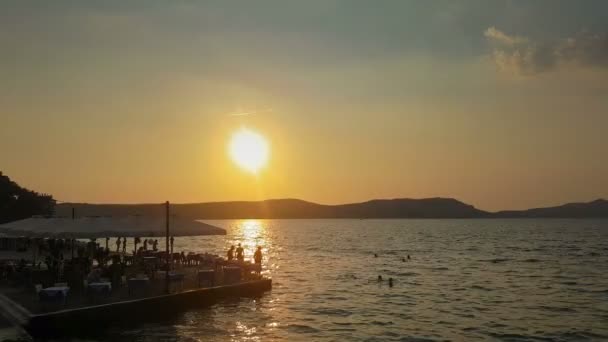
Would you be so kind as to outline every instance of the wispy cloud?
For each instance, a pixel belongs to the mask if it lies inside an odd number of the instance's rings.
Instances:
[[[576,65],[582,67],[608,67],[608,33],[594,33],[587,31],[583,31],[570,38],[544,42],[531,40],[530,38],[506,34],[493,26],[484,31],[484,35],[492,46],[491,56],[498,68],[502,71],[523,75],[531,75],[554,70],[565,65]]]

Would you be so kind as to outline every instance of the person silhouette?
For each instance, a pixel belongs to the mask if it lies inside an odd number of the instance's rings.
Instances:
[[[230,261],[234,259],[234,253],[235,247],[233,244],[228,251],[227,253],[227,257],[228,261]]]
[[[262,250],[261,246],[258,246],[256,252],[254,254],[254,260],[256,264],[261,264],[262,262]]]
[[[236,257],[238,261],[244,261],[244,250],[240,243],[237,246],[236,253]]]

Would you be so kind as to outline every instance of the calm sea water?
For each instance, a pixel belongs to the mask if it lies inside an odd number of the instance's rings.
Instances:
[[[265,248],[264,272],[273,279],[273,290],[258,299],[238,299],[221,302],[209,308],[188,312],[169,322],[144,325],[131,330],[110,331],[104,340],[163,341],[264,341],[268,340],[311,341],[440,341],[444,340],[565,341],[608,340],[608,220],[476,220],[273,220],[207,221],[228,230],[228,236],[177,238],[175,248],[222,254],[231,244],[242,243],[247,249],[247,257],[251,257],[257,244]],[[391,289],[386,282],[377,283],[377,275],[395,280]],[[401,260],[409,254],[413,258],[408,263]]]

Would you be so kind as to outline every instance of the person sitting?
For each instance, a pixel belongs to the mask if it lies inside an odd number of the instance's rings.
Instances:
[[[236,251],[236,257],[239,262],[245,261],[244,260],[244,250],[240,243],[239,243],[237,248]]]

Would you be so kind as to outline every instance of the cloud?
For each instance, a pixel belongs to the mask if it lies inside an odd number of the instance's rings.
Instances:
[[[528,38],[507,34],[491,26],[483,33],[492,46],[491,57],[499,69],[503,71],[523,75],[531,75],[555,70],[565,65],[576,65],[580,67],[608,67],[608,34],[592,33],[587,31],[583,31],[572,37],[555,41],[541,42],[534,41]]]
[[[507,45],[512,46],[516,44],[526,43],[527,39],[523,37],[514,36],[510,36],[497,29],[494,27],[490,27],[484,32],[484,36],[489,39]]]

